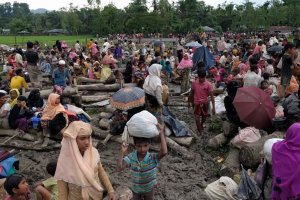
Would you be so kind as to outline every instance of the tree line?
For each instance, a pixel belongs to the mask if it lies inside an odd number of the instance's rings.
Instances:
[[[227,31],[242,32],[263,30],[271,26],[285,26],[300,27],[300,0],[269,0],[261,5],[256,5],[249,0],[245,0],[244,4],[238,5],[231,3],[223,3],[215,8],[206,4],[202,1],[192,0],[180,0],[175,3],[171,3],[167,0],[152,0],[150,8],[145,0],[133,0],[128,6],[123,9],[118,9],[114,4],[110,4],[102,8],[100,0],[88,0],[89,6],[83,8],[79,8],[70,3],[69,6],[56,11],[51,11],[39,14],[35,14],[31,12],[28,4],[15,2],[12,4],[8,2],[0,4],[0,28],[5,29],[10,29],[12,34],[24,30],[34,33],[39,34],[46,30],[55,29],[65,29],[69,31],[73,34],[94,34],[105,35],[113,33],[162,33],[166,34],[171,33],[185,33],[193,31],[201,31],[201,26],[209,26],[220,32]]]

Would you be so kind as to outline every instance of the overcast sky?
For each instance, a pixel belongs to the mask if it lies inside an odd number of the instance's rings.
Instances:
[[[29,4],[30,8],[31,9],[44,8],[50,10],[57,10],[62,7],[68,7],[71,2],[72,2],[74,6],[83,7],[87,4],[87,0],[0,0],[0,3],[9,2],[13,3],[15,1]],[[133,0],[101,0],[101,6],[104,6],[110,3],[116,4],[114,5],[119,8],[123,8],[127,6]],[[221,4],[226,1],[222,0],[204,0],[205,4],[211,5],[215,7],[219,4]],[[232,2],[238,4],[244,3],[246,1],[244,0],[227,0],[227,2]],[[249,0],[259,5],[260,5],[266,1],[267,0]],[[152,0],[148,0],[148,2],[152,2]],[[170,3],[173,0],[169,0]],[[174,0],[175,2],[178,0]]]

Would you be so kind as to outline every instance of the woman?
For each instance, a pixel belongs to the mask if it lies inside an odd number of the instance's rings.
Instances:
[[[7,101],[7,92],[3,90],[0,90],[0,128],[7,129],[9,129],[9,125],[8,120],[9,113],[11,109],[11,108],[8,102]]]
[[[100,160],[100,156],[97,150],[92,145],[92,141],[91,137],[92,131],[92,126],[81,121],[73,121],[63,133],[63,139],[61,145],[62,145],[57,165],[55,176],[58,186],[58,195],[60,200],[102,200],[104,187],[107,190],[110,200],[115,200],[115,196],[113,188],[109,179],[105,171],[104,170]]]
[[[26,104],[26,97],[24,96],[19,96],[17,99],[17,104],[15,105],[14,106],[10,112],[8,119],[9,124],[11,129],[18,129],[18,131],[22,134],[24,134],[26,132],[27,132],[29,120],[33,115],[31,111],[29,109]]]
[[[163,106],[162,95],[162,85],[160,77],[160,75],[162,67],[160,64],[152,64],[149,68],[149,74],[146,78],[144,83],[143,88],[146,94],[146,109],[159,119],[161,114],[161,107]]]
[[[181,89],[181,93],[186,93],[189,88],[189,83],[190,69],[192,68],[193,64],[192,59],[191,61],[190,57],[188,53],[185,53],[183,57],[183,58],[179,64],[177,68],[178,68],[179,72],[180,73],[182,78]]]
[[[297,167],[300,161],[300,133],[299,135],[300,129],[300,123],[295,123],[290,126],[286,133],[285,140],[275,143],[272,148],[272,163],[273,181],[273,185],[272,190],[271,199],[275,200],[296,199],[300,196],[300,181],[299,177],[300,175],[300,171],[299,167]]]
[[[20,95],[20,93],[18,89],[11,89],[9,93],[10,97],[10,99],[8,101],[9,105],[10,103],[11,108],[15,107],[13,106],[16,105],[17,101],[17,99]]]
[[[40,111],[42,110],[44,106],[44,102],[43,98],[41,98],[40,94],[40,90],[38,89],[33,89],[30,93],[28,97],[28,106],[31,110],[36,111]]]
[[[33,144],[35,145],[43,143],[41,147],[45,147],[47,146],[49,141],[50,133],[51,132],[59,133],[68,123],[68,118],[65,109],[60,102],[60,95],[53,93],[51,93],[48,98],[48,102],[42,113],[41,121],[41,125],[43,130],[41,134],[40,132],[39,139]]]

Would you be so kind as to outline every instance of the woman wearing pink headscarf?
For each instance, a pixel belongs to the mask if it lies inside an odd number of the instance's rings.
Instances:
[[[300,162],[300,123],[295,123],[290,126],[286,133],[286,137],[285,140],[275,143],[272,148],[272,162],[273,182],[271,200],[278,200],[299,199],[300,195],[300,169],[298,166]]]
[[[188,53],[185,53],[183,57],[183,58],[179,64],[177,68],[182,78],[181,90],[181,94],[182,93],[186,92],[189,88],[189,82],[190,70],[193,66],[193,63]]]

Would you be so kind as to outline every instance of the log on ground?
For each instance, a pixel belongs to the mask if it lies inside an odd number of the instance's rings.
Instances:
[[[104,119],[102,118],[106,119],[110,119],[113,115],[112,113],[108,112],[101,112],[99,116],[100,119]]]
[[[261,158],[261,154],[260,154],[263,149],[264,144],[266,140],[273,138],[281,138],[283,137],[283,133],[281,132],[275,132],[271,134],[263,137],[259,140],[256,142],[248,144],[246,144],[241,148],[239,156],[240,163],[244,165],[246,167],[251,167],[249,168],[255,167],[260,164]]]
[[[99,126],[101,129],[108,130],[110,129],[110,121],[111,120],[107,119],[104,118],[99,121]]]
[[[77,80],[77,84],[80,85],[84,84],[85,83],[104,83],[104,82],[97,79],[93,79],[84,77],[78,77],[76,78]]]
[[[208,143],[208,147],[215,149],[217,149],[228,142],[227,138],[225,137],[223,133],[221,133],[210,139],[209,139]]]
[[[166,137],[166,140],[168,147],[176,153],[180,155],[184,158],[190,160],[194,159],[194,158],[193,154],[188,151],[188,149],[180,145],[170,138]]]
[[[180,145],[182,145],[186,147],[190,147],[191,145],[194,141],[194,137],[175,137],[171,136],[170,139],[174,140],[176,142]]]
[[[108,99],[109,99],[109,95],[92,95],[90,96],[82,96],[82,102],[86,103],[97,102],[102,101]]]
[[[228,155],[221,167],[220,174],[222,176],[227,176],[231,178],[233,178],[235,174],[240,174],[240,168],[239,153],[239,149],[235,148],[231,148],[229,151]]]
[[[229,138],[233,138],[236,134],[237,136],[238,130],[238,126],[228,121],[224,121],[222,124],[223,130],[225,137]]]
[[[0,136],[6,136],[4,137],[8,136],[11,137],[15,135],[16,134],[16,130],[10,129],[0,129]],[[26,133],[23,135],[18,135],[17,138],[20,139],[28,141],[35,141],[35,137],[33,135]]]

